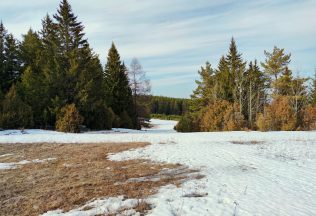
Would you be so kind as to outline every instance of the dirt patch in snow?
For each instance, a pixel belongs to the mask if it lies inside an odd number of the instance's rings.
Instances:
[[[230,141],[230,143],[240,145],[254,145],[263,144],[266,142],[262,141],[250,140],[252,141]]]
[[[35,159],[43,160],[49,158],[57,158],[54,160],[47,161],[43,163],[29,163],[21,165],[16,169],[4,170],[0,170],[0,215],[38,215],[53,210],[60,209],[67,211],[82,206],[88,202],[98,198],[124,196],[127,199],[138,199],[142,200],[156,192],[159,187],[171,184],[179,186],[186,176],[195,172],[177,164],[159,164],[146,160],[111,161],[107,159],[107,155],[146,146],[150,143],[140,143],[74,144],[45,144],[28,144],[0,145],[0,155],[8,155],[0,158],[0,163],[13,163],[23,160],[27,160],[31,161]],[[149,204],[143,201],[133,208],[142,214],[151,208]]]

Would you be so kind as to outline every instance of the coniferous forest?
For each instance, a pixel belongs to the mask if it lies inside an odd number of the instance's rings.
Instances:
[[[283,130],[287,131],[300,130],[311,130],[316,129],[316,122],[315,91],[316,83],[314,79],[312,87],[309,84],[309,79],[302,77],[293,75],[290,67],[291,55],[284,50],[274,46],[273,51],[264,51],[265,57],[265,61],[260,63],[255,59],[247,62],[238,51],[235,40],[232,38],[227,55],[222,56],[219,61],[217,68],[212,66],[208,61],[199,71],[200,79],[196,81],[197,87],[192,94],[188,112],[182,118],[176,127],[178,131],[182,132],[205,131],[228,131],[247,130],[276,131]]]
[[[276,47],[269,51],[264,51],[266,61],[260,62],[254,59],[247,62],[238,50],[235,40],[231,40],[228,53],[222,56],[216,68],[208,62],[199,70],[200,79],[196,81],[197,87],[193,92],[191,100],[149,96],[150,90],[149,80],[145,79],[142,68],[137,59],[133,59],[130,69],[125,65],[114,43],[109,49],[106,64],[102,65],[98,56],[91,48],[84,32],[84,26],[73,12],[67,0],[62,0],[56,13],[52,16],[46,15],[42,21],[42,26],[39,31],[29,30],[20,41],[7,31],[5,26],[1,21],[0,28],[0,77],[1,81],[0,96],[0,128],[8,129],[19,128],[36,128],[53,129],[69,132],[79,132],[84,127],[93,130],[102,130],[117,127],[140,129],[139,117],[148,117],[150,113],[168,115],[183,115],[176,128],[179,132],[207,131],[258,130],[264,131],[277,130],[307,130],[316,129],[316,82],[293,74],[290,67],[291,55],[283,49]]]
[[[71,7],[67,0],[63,0],[60,4],[57,13],[51,17],[47,15],[42,21],[42,29],[37,32],[31,29],[24,35],[21,42],[16,40],[13,35],[8,33],[2,22],[0,26],[0,65],[1,87],[0,91],[1,105],[0,128],[45,128],[71,132],[79,132],[79,126],[84,124],[87,128],[96,130],[105,129],[111,129],[112,127],[139,128],[137,120],[137,113],[133,101],[132,89],[130,85],[126,67],[121,59],[117,49],[113,43],[108,53],[106,66],[102,67],[100,60],[90,47],[84,32],[84,27],[72,11]]]

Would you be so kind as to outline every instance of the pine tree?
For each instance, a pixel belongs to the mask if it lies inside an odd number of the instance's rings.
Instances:
[[[31,107],[24,103],[19,95],[15,86],[13,84],[9,91],[6,95],[5,98],[2,103],[2,111],[0,114],[0,127],[7,129],[26,128],[31,128],[33,125],[33,115]]]
[[[13,84],[20,78],[21,72],[21,63],[19,57],[19,53],[18,44],[16,40],[13,36],[12,34],[7,34],[7,32],[2,22],[0,24],[0,71],[1,89],[4,94],[6,94],[12,85]]]
[[[278,92],[278,95],[288,96],[292,94],[292,86],[293,80],[292,71],[287,67],[285,67],[285,69],[282,73],[282,74],[279,78],[279,79],[273,81],[272,86],[276,89],[278,89],[277,94]]]
[[[59,8],[57,12],[54,16],[57,22],[58,31],[61,42],[62,52],[68,54],[75,49],[83,47],[87,44],[87,40],[83,38],[85,34],[83,33],[84,27],[81,22],[78,22],[76,17],[72,11],[72,9],[70,5],[67,0],[62,0],[61,4],[60,2]]]
[[[215,86],[215,77],[214,73],[215,73],[211,66],[210,62],[206,62],[205,67],[201,67],[201,68],[198,72],[200,76],[200,80],[196,80],[197,88],[194,90],[192,96],[191,94],[191,99],[192,99],[190,108],[192,112],[198,111],[202,108],[215,101],[217,96],[216,97]]]
[[[80,21],[79,23],[76,17],[72,11],[71,7],[67,0],[63,0],[60,4],[57,13],[53,16],[56,21],[57,33],[59,41],[58,40],[59,50],[61,53],[61,58],[58,59],[60,68],[61,69],[60,74],[63,78],[61,84],[61,94],[60,96],[65,102],[67,104],[75,103],[75,97],[79,91],[76,87],[77,81],[81,71],[84,69],[84,61],[82,61],[83,55],[82,50],[88,46],[87,40],[83,38],[84,36],[83,30],[84,28]]]
[[[267,79],[257,64],[257,62],[255,59],[254,63],[251,61],[245,75],[246,79],[246,93],[245,98],[246,102],[245,105],[247,112],[243,115],[248,119],[249,127],[252,128],[254,127],[254,123],[256,119],[259,112],[263,112],[263,108],[266,102],[266,90],[265,92]]]
[[[265,51],[264,52],[264,53],[266,57],[265,62],[262,62],[261,65],[264,69],[264,71],[266,74],[271,76],[273,80],[273,82],[277,82],[278,79],[280,75],[281,74],[285,71],[287,67],[290,62],[291,54],[286,54],[284,53],[284,49],[281,49],[275,46],[272,52],[272,53]],[[279,94],[279,90],[278,88],[274,88],[274,92],[275,94]]]
[[[5,91],[8,87],[6,86],[8,86],[6,82],[7,82],[6,72],[5,65],[6,60],[5,55],[5,40],[7,32],[1,20],[0,27],[0,81],[1,79],[0,87],[0,91]]]
[[[233,96],[234,102],[240,103],[239,104],[239,108],[240,106],[239,112],[244,115],[244,96],[243,98],[245,91],[245,78],[244,73],[245,75],[246,62],[244,62],[242,58],[242,54],[238,52],[235,40],[232,38],[230,43],[229,52],[226,57],[226,60],[230,76],[231,80],[232,79],[231,83],[233,84]]]
[[[19,79],[21,75],[21,64],[19,56],[19,52],[18,43],[11,33],[10,34],[6,36],[5,45],[5,55],[6,61],[5,65],[6,77],[8,84],[6,91],[10,88],[12,84],[16,83]]]
[[[120,116],[125,110],[133,121],[133,126],[135,127],[138,121],[135,119],[135,115],[133,111],[133,101],[131,88],[130,88],[127,74],[127,70],[124,64],[120,61],[120,56],[113,42],[109,51],[105,68],[104,77],[105,75],[105,90],[108,101],[108,106],[111,107],[115,114]]]
[[[229,70],[228,63],[225,58],[226,57],[222,56],[219,62],[217,71],[216,72],[216,91],[218,95],[218,98],[222,100],[226,100],[230,102],[233,102],[234,100],[233,96],[234,84],[233,80],[232,75]]]

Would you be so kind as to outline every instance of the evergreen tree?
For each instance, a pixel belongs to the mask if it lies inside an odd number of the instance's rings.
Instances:
[[[265,62],[262,62],[261,65],[264,69],[264,71],[266,74],[271,76],[273,80],[273,82],[277,82],[278,79],[281,73],[282,74],[286,70],[288,65],[290,61],[291,54],[286,54],[284,53],[284,49],[281,49],[275,46],[272,52],[272,53],[265,51],[264,52],[266,58]],[[277,87],[273,89],[275,94],[279,94],[279,90]]]
[[[278,89],[277,94],[278,92],[278,95],[288,96],[292,94],[292,86],[293,80],[292,71],[287,67],[285,67],[285,69],[282,73],[282,74],[279,78],[279,79],[273,81],[272,86],[276,89]]]
[[[7,34],[7,32],[2,22],[0,24],[0,69],[1,89],[4,94],[5,94],[16,81],[20,78],[21,72],[21,63],[19,58],[19,54],[18,43],[12,34]]]
[[[43,81],[47,87],[47,99],[48,97],[47,105],[44,111],[44,115],[46,123],[45,124],[51,127],[54,127],[56,119],[58,112],[65,104],[65,99],[63,91],[65,89],[64,84],[65,73],[63,73],[61,62],[62,62],[61,43],[58,34],[58,24],[54,23],[50,16],[46,15],[42,22],[42,28],[40,32],[40,36],[43,48],[42,57],[43,61],[41,66],[42,68],[42,72],[45,78]]]
[[[211,66],[212,65],[208,62],[207,61],[205,67],[201,67],[201,68],[198,72],[200,76],[200,80],[196,80],[197,87],[193,92],[191,96],[192,102],[191,100],[191,104],[190,108],[192,112],[197,111],[206,106],[210,103],[215,101],[216,100],[215,83],[216,82],[215,77],[215,73]]]
[[[9,91],[6,95],[5,98],[2,103],[2,111],[0,114],[0,127],[7,129],[26,128],[31,128],[33,125],[33,116],[31,107],[24,103],[19,95],[15,86],[13,84]]]
[[[226,57],[222,56],[219,62],[217,71],[216,72],[216,90],[218,97],[218,99],[225,100],[230,101],[228,102],[233,102],[234,98],[233,96],[234,84],[232,75],[229,70],[228,63],[225,58]]]
[[[6,61],[5,65],[6,77],[8,81],[8,84],[6,91],[10,88],[12,84],[16,83],[19,79],[21,75],[21,64],[19,56],[19,50],[18,43],[11,33],[10,34],[6,36],[5,45],[5,55]]]
[[[248,120],[249,125],[250,129],[254,127],[254,123],[256,119],[259,112],[263,112],[263,108],[266,102],[266,91],[267,79],[265,75],[261,71],[258,65],[257,66],[257,62],[255,59],[254,63],[251,61],[245,75],[246,77],[246,92],[245,99],[246,101],[245,106],[247,111],[244,115]]]
[[[84,68],[83,54],[83,50],[88,46],[87,40],[83,39],[84,35],[83,31],[84,27],[81,23],[77,21],[77,18],[72,11],[71,7],[67,0],[63,0],[60,4],[57,13],[53,16],[56,21],[57,33],[59,41],[59,50],[61,53],[61,57],[62,58],[58,59],[60,68],[61,69],[60,73],[63,78],[61,84],[61,99],[65,101],[65,105],[66,104],[76,103],[75,98],[78,92],[77,85],[76,85],[81,72]]]
[[[103,80],[103,73],[101,65],[97,55],[93,52],[84,36],[84,27],[81,23],[77,21],[77,18],[72,11],[71,7],[67,0],[63,0],[60,5],[58,12],[54,16],[56,23],[53,23],[49,17],[46,17],[44,21],[44,29],[42,33],[45,38],[44,42],[46,46],[51,47],[54,52],[48,54],[54,56],[54,62],[50,62],[54,66],[57,64],[51,80],[55,80],[58,82],[57,86],[59,90],[57,93],[59,102],[54,104],[60,106],[67,104],[74,103],[85,120],[84,124],[93,129],[109,129],[109,126],[104,126],[110,121],[106,116],[110,118],[106,104],[104,92],[102,92]],[[101,116],[105,116],[105,118],[97,119]]]
[[[229,77],[231,78],[230,84],[231,83],[233,87],[233,98],[234,102],[239,103],[239,108],[240,106],[239,112],[243,115],[245,110],[244,107],[244,103],[245,83],[246,79],[245,78],[246,62],[244,62],[242,58],[242,54],[238,52],[235,40],[232,38],[230,43],[229,52],[226,57],[226,60],[229,73]]]
[[[59,6],[59,8],[57,12],[54,16],[57,22],[58,31],[61,42],[61,44],[62,52],[68,54],[76,49],[84,47],[87,43],[87,40],[83,38],[85,34],[83,33],[84,27],[81,22],[77,22],[77,18],[72,11],[71,7],[67,0],[62,0],[62,1]]]
[[[133,103],[132,92],[130,87],[126,69],[125,65],[121,62],[119,54],[113,42],[108,54],[107,61],[105,68],[105,74],[104,72],[105,80],[105,90],[108,101],[108,106],[111,107],[114,113],[119,116],[125,111],[129,115],[133,122],[133,126],[135,127],[137,123],[136,116],[133,110]]]
[[[0,91],[3,91],[7,89],[8,88],[7,79],[5,64],[6,60],[5,55],[5,40],[7,32],[1,20],[0,27],[0,81],[1,79],[0,87]]]

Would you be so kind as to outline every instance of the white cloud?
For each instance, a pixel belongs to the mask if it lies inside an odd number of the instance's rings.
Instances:
[[[70,0],[75,13],[86,27],[87,36],[92,46],[103,62],[112,41],[116,43],[121,55],[128,63],[129,59],[135,56],[141,59],[144,68],[153,79],[154,87],[161,88],[167,85],[171,86],[177,81],[177,89],[182,83],[195,82],[187,76],[194,74],[206,60],[210,60],[215,67],[221,55],[226,53],[231,36],[236,37],[240,50],[248,60],[263,59],[263,50],[270,50],[275,45],[286,48],[286,50],[293,53],[292,67],[294,71],[298,69],[302,70],[302,74],[306,74],[316,66],[316,46],[315,42],[316,28],[316,0],[303,0],[299,1],[291,0],[258,0],[254,1],[248,0],[237,1],[229,0],[215,0],[211,1],[203,0],[119,0],[98,0],[80,1]],[[7,28],[17,36],[26,32],[31,25],[34,29],[40,29],[41,19],[47,12],[51,14],[55,12],[59,4],[54,0],[30,0],[26,1],[18,0],[0,1],[0,13]],[[311,51],[305,51],[309,48],[315,48]],[[184,76],[179,78],[180,73]]]

